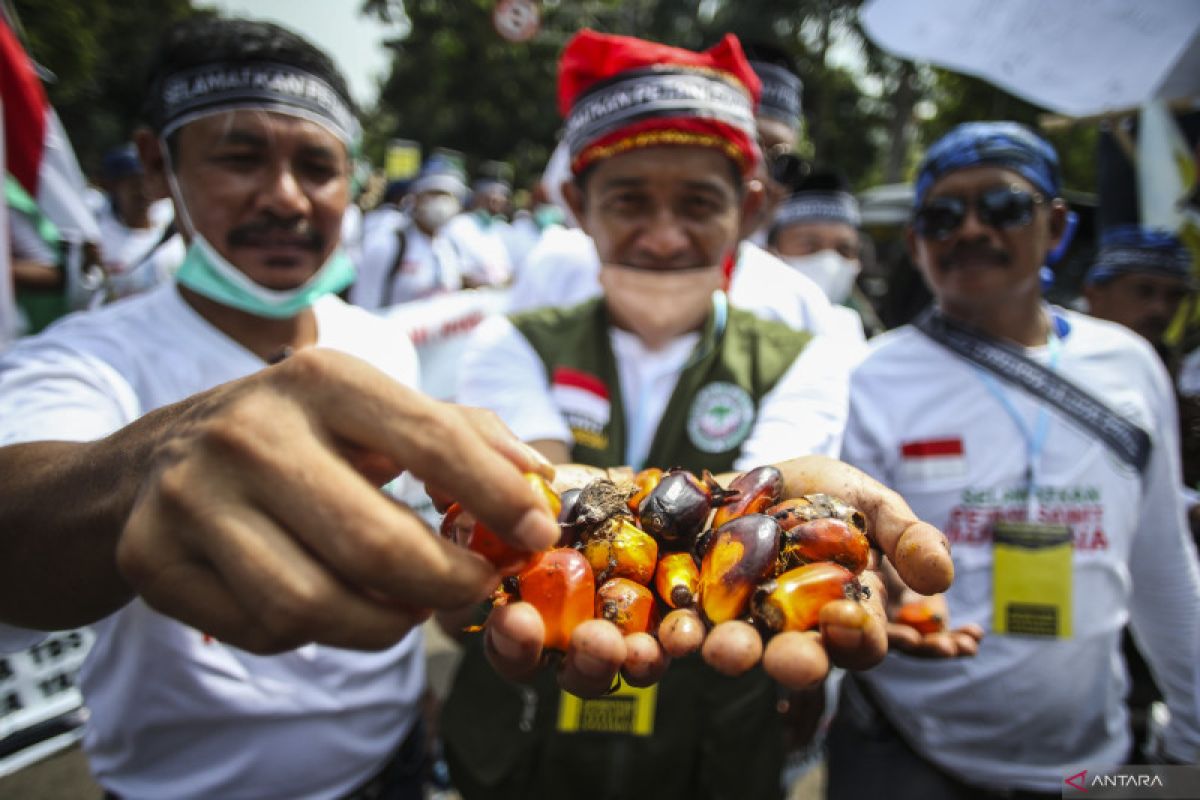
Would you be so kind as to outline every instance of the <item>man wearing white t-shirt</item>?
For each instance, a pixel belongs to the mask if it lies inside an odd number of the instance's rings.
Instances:
[[[1118,648],[1127,621],[1165,696],[1172,717],[1155,758],[1193,764],[1200,754],[1194,659],[1200,634],[1200,573],[1178,493],[1178,431],[1169,378],[1148,344],[1117,325],[1049,306],[1041,298],[1039,269],[1067,228],[1054,149],[1020,124],[995,122],[960,125],[931,147],[918,172],[909,247],[936,299],[936,308],[913,324],[881,335],[854,374],[843,457],[904,495],[920,515],[943,527],[954,549],[956,581],[945,596],[952,622],[985,630],[976,659],[952,664],[891,654],[875,671],[847,680],[830,739],[829,796],[915,798],[1060,797],[1064,780],[1083,769],[1102,770],[1127,762],[1131,746],[1123,697],[1129,685]]]
[[[557,539],[557,527],[520,473],[549,470],[490,418],[434,402],[412,390],[418,370],[412,346],[398,330],[334,297],[354,275],[339,245],[357,125],[344,81],[325,55],[282,27],[240,20],[196,19],[171,29],[156,60],[138,143],[151,189],[172,198],[189,248],[175,281],[95,312],[75,315],[0,356],[0,466],[6,482],[0,513],[0,650],[26,647],[43,631],[93,624],[97,640],[79,675],[90,713],[83,744],[95,776],[111,798],[420,798],[423,748],[419,709],[424,669],[418,627],[432,609],[486,597],[500,576],[482,558],[430,536],[423,522],[378,490],[404,469],[467,505],[508,541],[537,550]]]

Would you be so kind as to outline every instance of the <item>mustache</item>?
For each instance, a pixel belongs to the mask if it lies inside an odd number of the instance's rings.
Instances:
[[[259,245],[278,238],[284,238],[305,249],[316,251],[323,250],[325,243],[325,237],[313,229],[307,221],[300,219],[283,219],[269,214],[261,218],[236,227],[227,234],[227,242],[230,247]]]
[[[960,266],[966,261],[988,262],[1001,266],[1009,265],[1011,258],[1006,251],[983,242],[961,242],[939,260],[939,266],[944,269],[952,269]]]

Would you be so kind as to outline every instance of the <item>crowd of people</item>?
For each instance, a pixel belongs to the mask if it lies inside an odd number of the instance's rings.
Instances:
[[[1134,226],[1106,231],[1077,310],[1044,301],[1045,264],[1071,235],[1057,152],[1030,129],[1007,120],[964,123],[928,147],[918,168],[907,248],[934,297],[929,310],[888,332],[856,282],[870,253],[857,199],[836,167],[801,161],[801,85],[784,53],[728,35],[703,53],[584,29],[563,47],[557,77],[562,140],[524,208],[514,212],[512,178],[502,164],[486,164],[470,181],[456,153],[433,151],[413,177],[386,183],[372,209],[354,205],[352,156],[361,133],[344,80],[325,53],[270,23],[204,17],[171,28],[148,72],[142,128],[104,160],[93,267],[70,279],[36,231],[36,212],[9,205],[13,275],[29,333],[0,351],[0,631],[0,653],[30,646],[48,631],[90,625],[97,636],[78,678],[90,714],[82,744],[106,798],[424,798],[433,740],[463,798],[775,798],[785,793],[789,751],[825,742],[829,798],[1055,797],[1078,768],[1200,761],[1200,569],[1188,517],[1200,518],[1179,429],[1192,372],[1166,346],[1167,326],[1193,298],[1194,257],[1173,235]],[[524,602],[492,609],[482,633],[465,634],[500,577],[489,562],[436,536],[393,490],[402,472],[422,482],[439,508],[452,499],[518,549],[542,550],[559,538],[558,524],[522,477],[575,463],[606,470],[678,467],[721,474],[777,464],[790,494],[833,493],[865,512],[877,554],[862,579],[870,596],[826,606],[819,632],[769,640],[737,620],[715,625],[690,655],[598,619],[579,625],[554,669],[542,651],[542,619]],[[455,403],[421,394],[417,353],[399,323],[409,305],[484,286],[504,291],[507,312],[483,320],[458,361]],[[464,650],[444,706],[428,707],[422,629],[431,616]],[[1131,735],[1126,654],[1143,658],[1167,714],[1148,745]],[[563,725],[570,695],[643,708],[636,726]],[[927,602],[945,624],[931,633],[897,621],[898,608]]]

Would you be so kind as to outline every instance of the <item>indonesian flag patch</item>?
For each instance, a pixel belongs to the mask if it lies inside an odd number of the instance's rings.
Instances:
[[[901,444],[901,456],[900,475],[905,481],[920,482],[965,476],[968,471],[961,437],[947,437],[936,439],[931,439],[905,442]]]
[[[558,366],[553,370],[551,382],[551,394],[578,444],[595,449],[606,449],[608,441],[606,430],[611,417],[611,401],[607,386],[596,376],[570,367]]]

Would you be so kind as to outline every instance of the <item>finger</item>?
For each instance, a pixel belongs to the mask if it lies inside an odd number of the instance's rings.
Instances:
[[[738,620],[731,620],[716,625],[705,638],[702,648],[702,658],[712,667],[725,675],[736,676],[749,670],[759,662],[763,654],[763,643],[757,631],[748,623]]]
[[[489,662],[498,674],[511,681],[523,681],[532,677],[541,665],[544,622],[536,609],[528,603],[518,602],[495,607],[491,610],[484,628],[484,649]]]
[[[932,594],[947,589],[953,579],[953,565],[945,537],[931,525],[920,522],[901,496],[850,465],[824,456],[810,455],[777,465],[783,474],[787,497],[815,493],[830,494],[863,511],[868,518],[871,536],[897,568],[901,576],[909,586],[923,594]]]
[[[381,372],[352,357],[312,348],[301,351],[271,371],[272,379],[292,395],[303,398],[314,418],[309,426],[387,456],[422,481],[456,497],[495,533],[513,545],[531,550],[548,549],[560,534],[542,500],[536,496],[510,455],[520,449],[501,445],[496,425],[482,423],[479,416],[433,400],[394,381]]]
[[[818,684],[828,675],[830,667],[829,657],[817,632],[802,632],[790,631],[777,634],[767,643],[762,660],[764,668],[771,677],[785,687],[795,690],[807,689]]]
[[[567,654],[559,674],[559,684],[564,690],[581,697],[596,697],[608,692],[626,658],[627,652],[625,641],[616,626],[604,620],[589,620],[576,627],[572,634]]]
[[[980,639],[975,636],[971,633],[960,630],[951,631],[951,635],[956,651],[956,655],[963,657],[971,657],[978,654],[979,645]]]
[[[378,649],[395,643],[429,615],[414,609],[379,603],[345,586],[317,563],[268,517],[242,506],[235,513],[226,513],[220,500],[206,502],[207,516],[192,516],[189,524],[177,515],[178,505],[156,494],[139,504],[131,516],[118,556],[123,571],[151,605],[212,635],[256,653],[281,652],[312,641],[343,648]],[[168,568],[156,569],[134,550],[148,541]],[[147,525],[160,530],[163,519],[176,521],[169,537],[157,536]],[[194,583],[184,592],[180,580]],[[170,551],[186,540],[188,544]]]
[[[233,485],[227,491],[243,493],[245,507],[259,506],[316,555],[317,559],[351,586],[359,587],[408,605],[437,608],[458,608],[484,600],[497,578],[494,568],[483,558],[436,536],[416,514],[365,482],[344,462],[332,456],[316,440],[296,437],[287,448],[276,446],[275,433],[263,434],[257,444],[238,444],[250,451],[247,462],[268,467],[222,476]],[[247,433],[230,434],[226,438],[248,438]]]
[[[922,639],[922,634],[910,625],[898,623],[887,623],[887,629],[888,643],[889,649],[908,652],[918,647]]]
[[[858,576],[864,590],[862,600],[838,600],[827,604],[822,609],[818,620],[823,641],[833,662],[839,666],[858,670],[867,669],[879,663],[886,655],[888,644],[887,622],[885,608],[887,595],[880,576],[874,572],[865,572]]]
[[[479,432],[486,442],[509,459],[521,472],[537,474],[552,482],[555,476],[555,469],[541,453],[516,437],[495,413],[488,410],[464,406],[453,406],[464,418],[466,422],[474,427]]]
[[[893,549],[884,548],[903,581],[911,588],[925,596],[945,592],[953,581],[954,569],[947,540],[943,534],[930,524],[918,521],[911,524],[902,532]]]
[[[911,652],[930,658],[954,658],[958,653],[957,645],[951,633],[942,631],[924,635],[920,644]]]
[[[975,623],[969,623],[955,629],[956,632],[970,637],[978,643],[986,636],[983,627]]]
[[[886,628],[876,622],[862,604],[847,600],[829,602],[821,611],[819,626],[823,641],[833,663],[844,668],[859,670],[867,669],[878,664],[886,654],[887,639]]]
[[[455,498],[440,488],[425,484],[425,490],[433,504],[436,511],[444,514],[451,505],[456,502]]]
[[[387,456],[350,444],[342,444],[339,448],[342,457],[365,479],[374,486],[382,487],[398,477],[402,472],[400,466]]]
[[[647,633],[635,633],[625,636],[626,655],[622,668],[622,675],[625,681],[633,686],[644,687],[658,682],[666,671],[669,661],[662,647],[654,637]]]
[[[658,631],[658,638],[668,656],[672,658],[681,658],[699,650],[704,641],[706,629],[696,610],[688,607],[671,611],[661,621]]]

